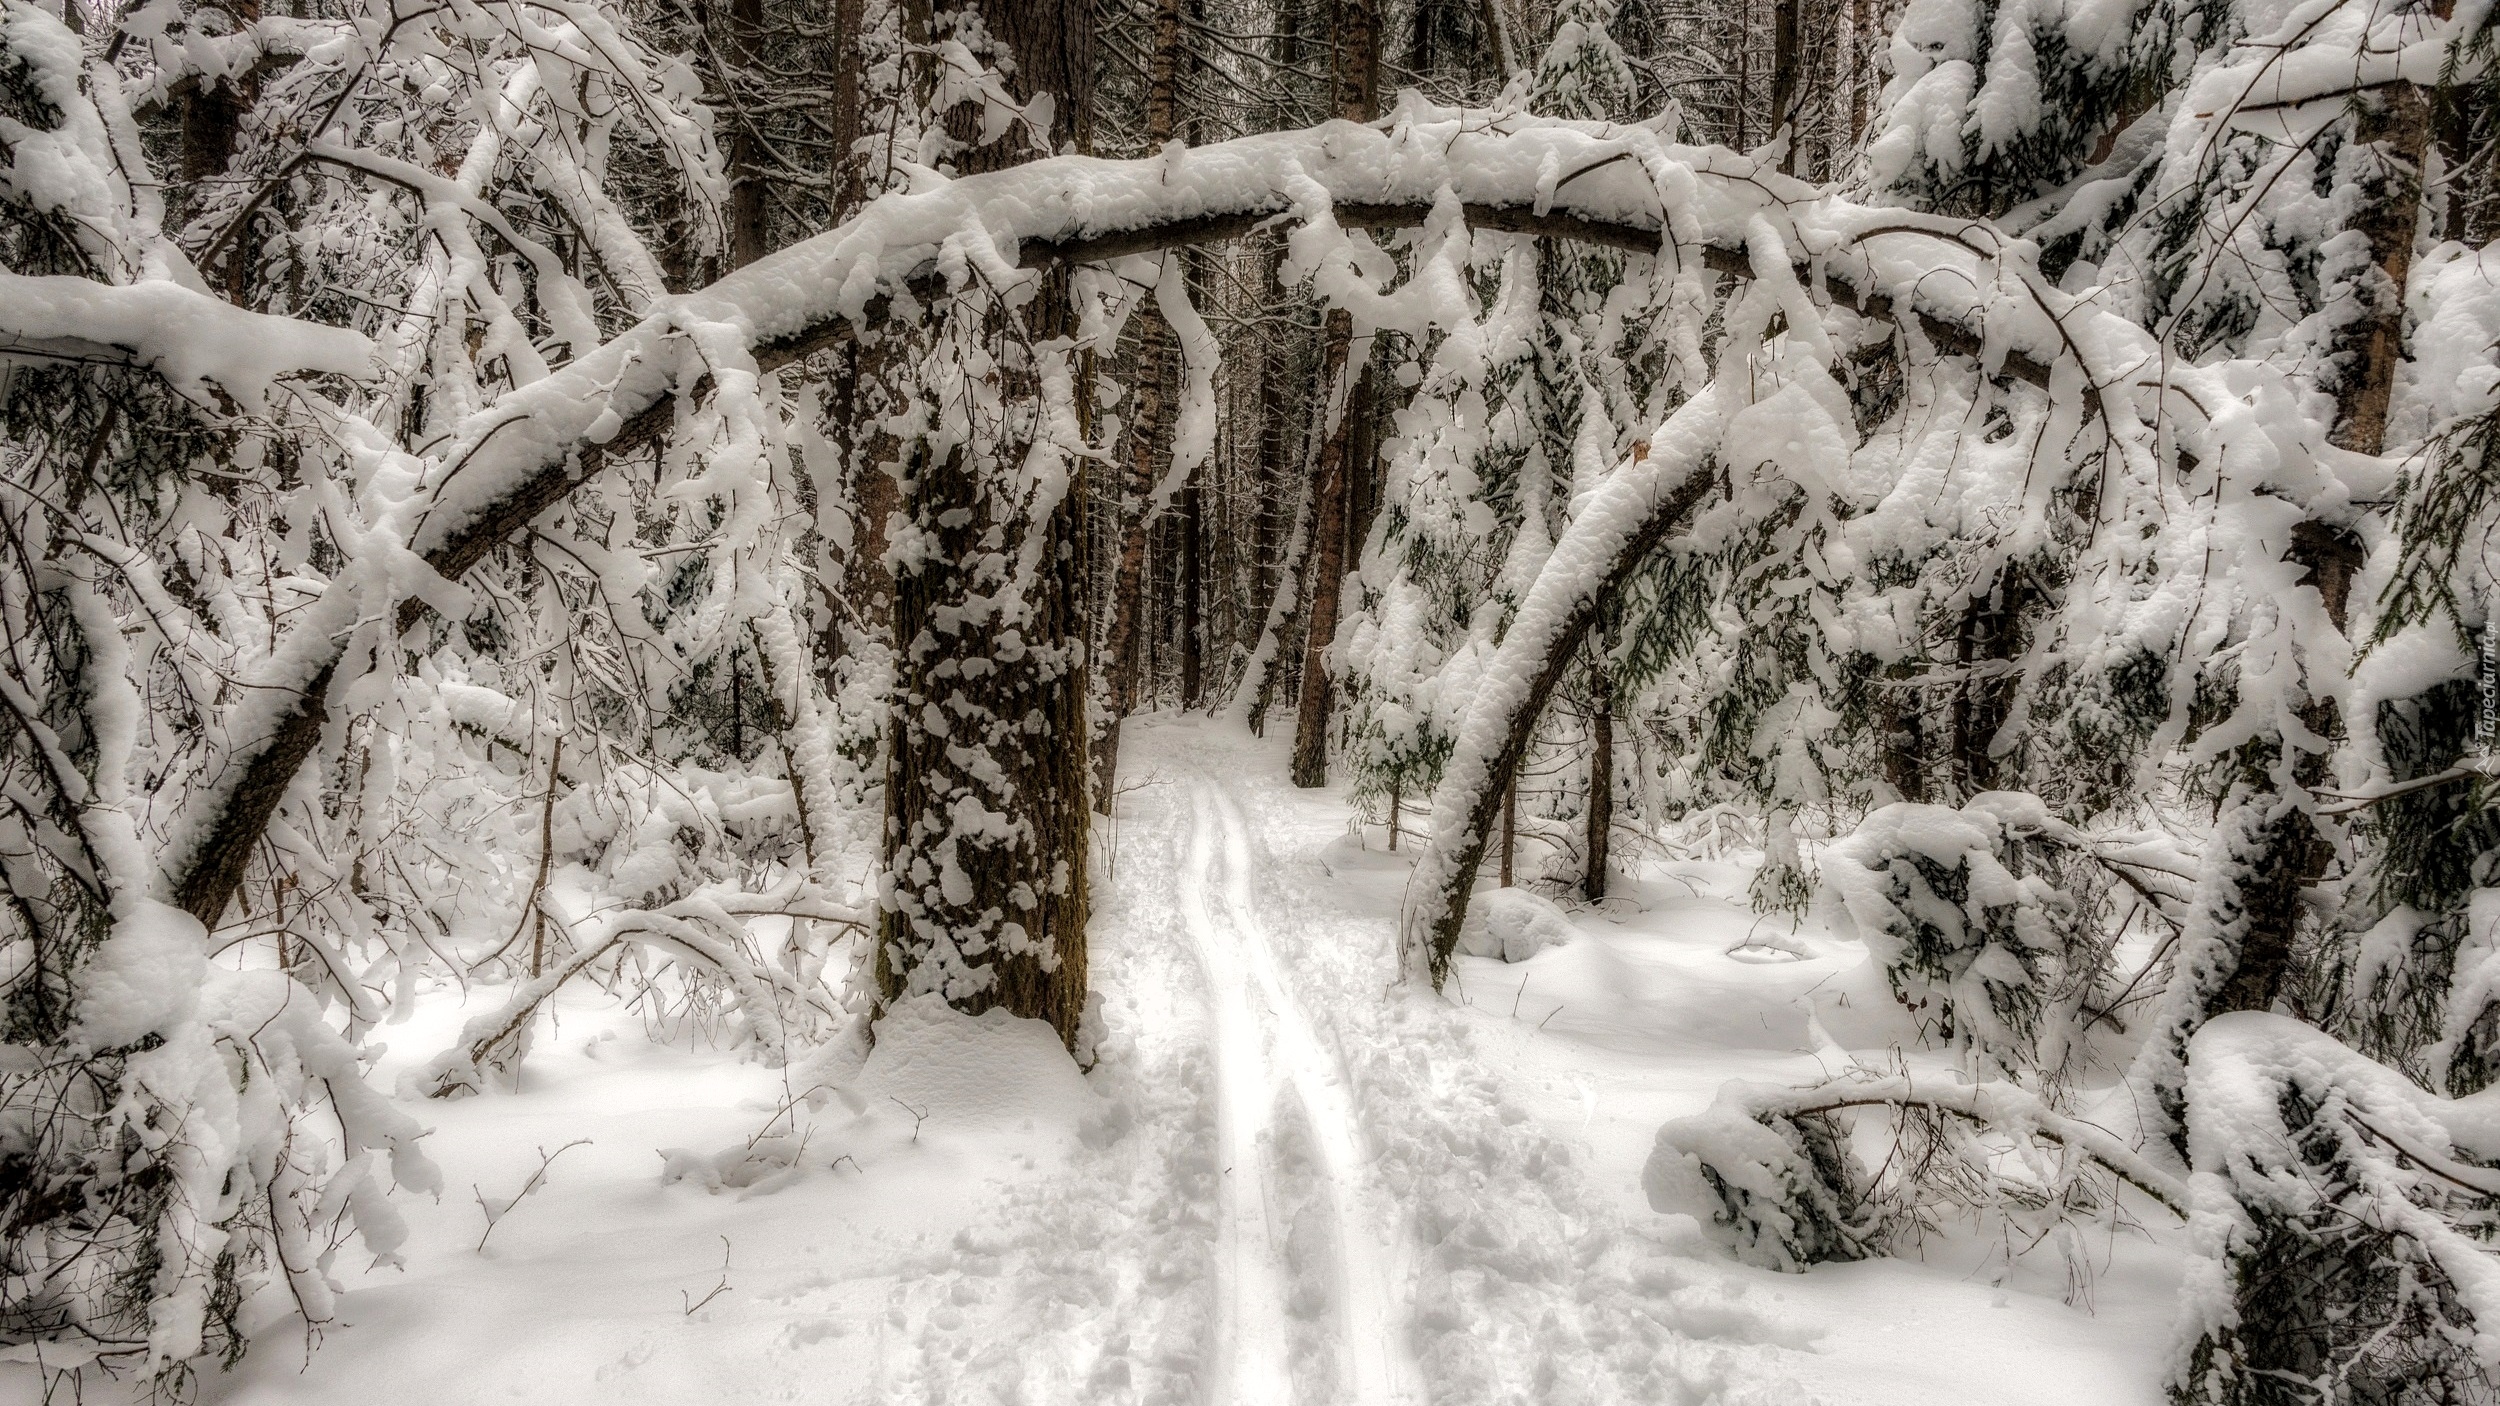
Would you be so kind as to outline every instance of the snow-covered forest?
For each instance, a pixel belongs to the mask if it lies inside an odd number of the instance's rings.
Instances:
[[[0,0],[0,1402],[887,1401],[1472,1406],[1501,1402],[2449,1406],[2500,1402],[2500,34],[2487,0]]]

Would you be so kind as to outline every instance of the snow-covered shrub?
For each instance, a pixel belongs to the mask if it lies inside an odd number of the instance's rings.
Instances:
[[[1901,802],[1877,810],[1819,856],[1824,881],[1925,1036],[1949,1046],[1967,1049],[2008,1076],[2060,1072],[2072,1056],[2071,1034],[2076,1013],[2091,992],[2107,954],[2087,927],[2092,905],[2069,891],[2043,862],[2055,853],[2043,840],[2050,837],[2081,843],[2037,798],[2023,793],[1991,792],[1975,796],[1961,809]]]
[[[1882,1254],[1890,1228],[1870,1196],[1869,1173],[1850,1147],[1848,1130],[1831,1111],[1799,1109],[1795,1091],[1774,1086],[1730,1083],[1705,1113],[1673,1121],[1662,1127],[1643,1173],[1643,1188],[1654,1209],[1692,1214],[1709,1226],[1747,1263],[1797,1273],[1816,1263],[1864,1259]]]
[[[1471,898],[1467,919],[1461,930],[1459,950],[1470,955],[1512,962],[1524,961],[1548,947],[1570,942],[1579,932],[1566,913],[1550,899],[1526,889],[1514,887],[1483,890]]]
[[[2244,1011],[2215,1017],[2195,1035],[2187,1077],[2193,1256],[2183,1292],[2182,1352],[2170,1382],[2171,1397],[2182,1406],[2254,1406],[2258,1403],[2471,1403],[2500,1397],[2500,1263],[2488,1246],[2500,1200],[2500,1122],[2482,1100],[2443,1100],[2310,1026],[2279,1016]]]
[[[59,1044],[0,1044],[0,1337],[52,1341],[67,1365],[97,1360],[139,1377],[179,1384],[202,1356],[234,1361],[246,1346],[240,1315],[263,1284],[288,1292],[309,1325],[333,1317],[332,1259],[351,1234],[389,1264],[407,1233],[387,1191],[440,1191],[440,1176],[418,1148],[422,1127],[364,1083],[359,1053],[326,1024],[314,996],[281,973],[224,971],[198,960],[198,925],[177,911],[149,904],[128,916],[79,974],[78,1020]]]
[[[1928,1083],[1904,1075],[1858,1071],[1805,1090],[1737,1081],[1724,1086],[1708,1111],[1664,1124],[1643,1172],[1643,1185],[1654,1208],[1694,1214],[1747,1262],[1792,1273],[1825,1261],[1860,1259],[1910,1249],[1924,1232],[1949,1218],[1993,1218],[2017,1233],[2013,1244],[2054,1243],[2072,1255],[2077,1218],[2100,1213],[2126,1186],[2181,1214],[2186,1196],[2177,1181],[2104,1130],[2058,1112],[2037,1096],[2009,1082]],[[1873,1133],[1856,1120],[1880,1116],[1891,1141],[1875,1171],[1852,1147],[1853,1139]]]

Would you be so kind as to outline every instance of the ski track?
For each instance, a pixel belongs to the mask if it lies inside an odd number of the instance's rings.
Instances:
[[[1385,1222],[1367,1214],[1368,1155],[1340,1063],[1327,1049],[1288,986],[1250,895],[1253,843],[1239,807],[1203,773],[1189,782],[1192,821],[1186,873],[1180,876],[1182,911],[1212,992],[1224,1154],[1217,1401],[1227,1406],[1265,1406],[1293,1399],[1292,1321],[1298,1308],[1293,1279],[1326,1278],[1327,1355],[1338,1369],[1337,1390],[1358,1406],[1406,1406],[1417,1401],[1394,1254],[1372,1227]],[[1306,1132],[1316,1157],[1309,1167],[1329,1233],[1325,1247],[1310,1245],[1282,1212],[1291,1190],[1279,1184],[1291,1175],[1278,1155],[1279,1106]]]
[[[1359,851],[1332,866],[1347,833],[1341,795],[1288,788],[1277,749],[1205,720],[1138,717],[1125,730],[1140,783],[1110,836],[1093,942],[1107,1043],[1090,1081],[1116,1111],[1112,1132],[1059,1172],[1007,1185],[986,1224],[895,1268],[870,1400],[959,1403],[1082,1400],[1107,1406],[1804,1406],[1812,1401],[1778,1357],[1804,1342],[1779,1310],[1710,1261],[1696,1231],[1616,1213],[1587,1187],[1582,1156],[1511,1098],[1466,1015],[1419,983],[1397,981],[1394,904],[1406,861]]]

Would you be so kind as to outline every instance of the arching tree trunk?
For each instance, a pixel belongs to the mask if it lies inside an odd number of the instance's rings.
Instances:
[[[1714,386],[1678,410],[1654,442],[1653,456],[1619,471],[1599,490],[1600,500],[1568,528],[1554,555],[1584,563],[1585,572],[1537,582],[1486,672],[1487,679],[1519,681],[1488,687],[1471,703],[1434,802],[1432,851],[1417,869],[1402,927],[1406,941],[1420,948],[1436,986],[1446,977],[1469,899],[1521,759],[1550,698],[1610,600],[1686,519],[1714,486],[1707,464],[1725,413],[1723,393]]]
[[[684,397],[709,395],[708,376],[678,369],[652,351],[675,333],[666,316],[656,315],[455,428],[434,461],[488,465],[472,475],[437,474],[405,545],[441,577],[459,578],[586,483],[665,440]],[[258,732],[232,742],[191,823],[164,854],[165,884],[179,906],[213,928],[222,924],[255,853],[298,771],[316,755],[329,721],[328,693],[357,638],[347,595],[315,601],[291,628],[282,661],[257,672],[251,686],[292,695]],[[1017,243],[1023,266],[1050,270],[1249,234],[1292,206],[1282,191],[1252,188],[1221,208],[1166,216],[1108,233],[1045,225]],[[852,342],[858,330],[885,325],[901,306],[927,306],[946,292],[934,273],[924,268],[899,275],[899,288],[876,291],[854,315],[827,308],[750,346],[757,370],[769,374]],[[1567,193],[1541,199],[1522,189],[1462,207],[1471,227],[1582,240],[1626,252],[1655,253],[1657,230],[1574,205]],[[1799,267],[1795,276],[1816,281],[1835,303],[1874,319],[1906,318],[1940,349],[1968,354],[1983,348],[1979,319],[1966,313],[1941,313],[1857,286],[1846,267]],[[1336,217],[1347,228],[1415,227],[1435,208],[1418,195],[1387,204],[1338,203]],[[2036,345],[2003,353],[2002,374],[2045,389],[2053,350]],[[1751,257],[1737,241],[1703,246],[1703,267],[1732,279],[1752,276]],[[763,306],[772,293],[735,275],[706,297]],[[1081,561],[1073,521],[1054,527],[1068,573]],[[1096,169],[1139,183],[1154,179],[1150,162],[1110,163]],[[427,615],[424,604],[404,601],[394,623],[403,632]],[[540,420],[543,433],[525,438],[499,434],[522,418]],[[1082,744],[1058,749],[1063,760],[1082,766]],[[1065,310],[1045,289],[1035,306]],[[1082,772],[1060,789],[1081,797]],[[589,437],[604,424],[613,430],[602,442]],[[968,195],[979,175],[968,172],[962,184]]]

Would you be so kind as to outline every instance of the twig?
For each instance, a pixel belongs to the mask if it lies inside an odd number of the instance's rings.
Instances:
[[[731,1244],[727,1236],[722,1236],[724,1253],[719,1282],[699,1300],[689,1300],[687,1291],[681,1290],[681,1302],[685,1304],[683,1316],[690,1317],[731,1288],[727,1277],[731,1259]]]
[[[2338,796],[2342,804],[2318,807],[2316,814],[2330,816],[2350,814],[2401,796],[2470,778],[2492,776],[2495,766],[2493,762],[2478,760],[2457,765],[2441,772],[2396,784],[2381,792],[2365,795],[2319,790],[2317,794]]]
[[[493,1231],[504,1217],[528,1196],[543,1188],[553,1162],[565,1152],[591,1142],[589,1138],[581,1138],[565,1144],[551,1153],[539,1147],[540,1164],[520,1190],[512,1197],[498,1204],[489,1201],[473,1182],[473,1193],[486,1218],[486,1228],[475,1248],[481,1254]]]
[[[915,1118],[912,1142],[916,1144],[920,1127],[929,1115],[928,1110],[914,1107],[895,1096],[889,1096],[890,1100],[902,1107]]]

